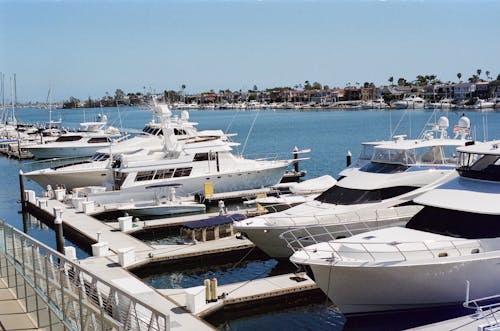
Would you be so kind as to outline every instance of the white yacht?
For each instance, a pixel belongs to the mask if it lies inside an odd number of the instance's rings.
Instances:
[[[39,163],[28,164],[24,168],[28,171],[23,175],[36,182],[43,187],[50,185],[54,187],[61,185],[70,190],[77,187],[90,186],[101,186],[112,178],[112,165],[115,161],[112,155],[127,154],[133,154],[144,159],[148,158],[154,152],[162,151],[164,142],[163,137],[165,125],[169,125],[173,134],[181,141],[189,137],[220,137],[225,140],[230,135],[226,135],[220,130],[212,130],[198,131],[196,127],[197,123],[189,121],[189,113],[182,110],[181,117],[172,117],[167,105],[155,105],[152,120],[143,127],[142,133],[132,138],[115,143],[104,149],[100,149],[88,160],[79,160],[52,165],[46,168],[29,171],[30,166],[36,167]]]
[[[223,140],[218,137],[192,137],[179,141],[171,134],[164,135],[165,147],[163,151],[153,153],[145,161],[143,156],[129,155],[124,154],[117,156],[112,168],[112,179],[105,184],[106,188],[113,191],[92,195],[91,199],[102,204],[131,200],[149,200],[154,198],[153,191],[148,189],[156,186],[175,185],[179,188],[175,191],[179,197],[200,194],[207,192],[207,184],[216,193],[255,189],[272,186],[279,183],[288,166],[298,159],[282,160],[246,159],[239,155],[231,154],[232,147],[240,144]]]
[[[492,109],[494,108],[496,103],[494,102],[481,99],[478,98],[472,106],[473,109]]]
[[[437,102],[434,102],[428,103],[425,105],[425,109],[436,110],[447,110],[452,109],[456,106],[453,103],[453,99],[449,98],[444,98]]]
[[[393,102],[392,106],[398,109],[423,109],[425,104],[425,100],[422,98],[415,95],[411,95],[401,100]]]
[[[371,227],[375,227],[380,220],[367,210],[373,211],[409,203],[417,196],[457,175],[455,170],[457,159],[454,155],[457,147],[467,144],[466,136],[470,129],[470,120],[465,117],[460,118],[457,133],[454,138],[447,138],[448,121],[446,117],[442,117],[439,122],[420,139],[407,140],[400,136],[395,137],[394,141],[374,146],[374,151],[370,162],[359,168],[351,167],[342,171],[336,184],[313,200],[281,212],[240,221],[234,225],[235,229],[243,233],[262,250],[271,257],[286,258],[293,254],[284,241],[280,238],[280,234],[288,230],[321,224],[336,223],[339,230],[344,230],[342,236],[352,235],[351,228],[359,229],[359,221],[372,222]],[[382,226],[390,226],[390,222],[383,222]],[[400,223],[396,216],[392,221]]]
[[[383,98],[377,98],[379,99],[371,100],[367,101],[361,104],[361,108],[364,109],[385,109],[389,107]]]
[[[119,130],[110,126],[106,128],[107,120],[106,115],[100,115],[97,122],[84,122],[80,123],[80,130],[76,132],[72,132],[63,134],[53,141],[48,143],[26,146],[25,149],[38,159],[78,157],[92,156],[97,150],[105,147],[109,147],[113,140],[120,137]]]
[[[499,276],[500,252],[500,140],[458,148],[459,164],[457,169],[460,176],[415,199],[415,203],[424,207],[404,227],[394,227],[359,234],[348,238],[315,244],[298,251],[291,258],[291,262],[310,266],[317,284],[344,313],[379,311],[439,305],[459,304],[463,300],[467,282],[470,282],[469,295],[473,297],[495,296],[500,290]]]

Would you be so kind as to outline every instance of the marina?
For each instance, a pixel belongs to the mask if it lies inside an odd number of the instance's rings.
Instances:
[[[55,229],[54,221],[60,209],[63,222],[63,235],[72,241],[64,246],[78,246],[79,266],[109,282],[122,279],[123,284],[129,284],[132,291],[145,291],[144,285],[148,288],[147,295],[138,295],[138,299],[151,296],[151,291],[168,302],[168,313],[174,321],[179,315],[173,316],[177,308],[192,311],[171,325],[195,323],[203,323],[202,329],[213,327],[200,320],[216,321],[231,315],[238,316],[247,310],[252,317],[252,307],[257,302],[275,312],[278,319],[281,314],[277,313],[286,306],[285,301],[293,307],[308,307],[323,314],[315,323],[324,323],[326,318],[334,329],[340,330],[351,325],[363,325],[363,319],[348,316],[346,320],[338,311],[322,308],[332,306],[308,275],[302,271],[296,272],[293,265],[285,266],[268,262],[263,262],[262,267],[275,269],[278,274],[264,269],[242,278],[225,278],[214,264],[226,262],[233,266],[230,270],[253,268],[253,261],[274,261],[258,250],[252,242],[236,235],[236,231],[231,235],[219,239],[212,230],[196,234],[196,244],[178,244],[176,239],[167,243],[160,239],[173,233],[177,236],[180,227],[220,216],[215,206],[206,214],[134,220],[132,216],[125,221],[111,220],[102,221],[93,217],[99,206],[92,210],[77,210],[70,195],[65,198],[65,202],[43,196],[43,190],[33,182],[25,180],[25,189],[33,192],[26,195],[30,200],[27,204],[27,211],[38,219]],[[322,150],[311,149],[311,161],[304,161],[302,168],[306,169],[308,174],[305,179],[318,177],[327,173],[335,177],[345,165],[345,154],[350,149],[355,156],[360,153],[361,141],[375,140],[387,137],[388,114],[370,111],[361,111],[365,116],[372,117],[375,124],[379,121],[380,127],[377,138],[359,134],[357,145],[347,139],[337,147],[336,157],[326,159],[325,147],[315,145]],[[263,194],[274,194],[272,188],[247,192],[218,193],[211,195],[212,205],[221,199],[228,199],[226,203],[230,215],[234,213],[245,215],[254,210],[243,204],[235,207],[228,201],[243,197],[251,199]],[[162,281],[157,283],[151,277],[163,267],[172,278],[176,270],[188,270],[180,266],[197,265],[202,276],[191,281],[187,272],[180,289],[174,281],[170,286]],[[303,112],[294,112],[287,114],[277,114],[271,111],[264,111],[259,116],[280,119],[276,121],[265,120],[263,124],[268,125],[272,122],[276,130],[288,120],[293,121],[303,116]],[[215,303],[206,303],[203,279],[211,279],[210,273],[219,279],[216,296],[221,298]],[[217,121],[207,121],[204,113],[195,113],[206,120],[199,119],[200,125],[224,126],[217,122],[223,119],[230,120],[226,110],[213,112],[217,117]],[[425,124],[431,114],[421,110],[413,114],[413,127]],[[343,117],[347,121],[355,119],[342,112],[316,113],[325,118]],[[468,112],[467,116],[481,124],[482,112]],[[382,317],[374,316],[371,323],[391,323]],[[496,125],[497,117],[491,112],[488,125]],[[460,310],[446,313],[450,318],[464,312]],[[47,241],[56,246],[56,233]],[[214,326],[220,328],[233,322],[226,321]],[[404,116],[403,111],[395,111],[392,116]],[[3,159],[7,164],[16,165],[17,161]],[[146,285],[135,284],[137,279],[144,279]],[[263,147],[248,145],[256,152]],[[223,223],[210,223],[210,230],[216,224],[223,227]],[[323,166],[315,160],[315,156],[324,161]],[[437,317],[420,321],[436,322]],[[269,129],[260,130],[257,125],[258,136]],[[294,144],[289,133],[287,144]],[[252,120],[251,116],[241,114],[248,121]],[[326,144],[329,130],[324,130]],[[481,132],[482,128],[475,126],[475,132]],[[283,316],[294,316],[291,311]],[[17,220],[21,216],[10,214]],[[404,327],[418,326],[410,323]],[[330,164],[329,169],[325,170],[325,164]],[[147,116],[139,111],[136,115]],[[291,150],[289,145],[284,150]],[[305,314],[313,314],[312,310]],[[316,324],[319,329],[322,324]]]

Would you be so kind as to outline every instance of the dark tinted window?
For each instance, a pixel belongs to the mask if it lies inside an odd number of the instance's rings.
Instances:
[[[192,169],[193,168],[179,168],[177,169],[176,169],[173,177],[182,177],[189,176]]]
[[[136,176],[135,181],[143,181],[152,180],[155,172],[154,170],[150,171],[144,171],[138,172]]]
[[[207,161],[209,158],[209,153],[196,153],[194,157],[193,161]],[[210,153],[210,160],[214,160],[215,158],[215,157],[214,153]]]
[[[105,137],[97,137],[89,139],[88,143],[106,143],[110,141],[109,138]]]
[[[500,216],[474,213],[452,210],[426,206],[409,221],[406,226],[407,228],[429,232],[437,234],[468,239],[489,238],[493,238],[500,237]]]
[[[408,166],[403,165],[399,164],[391,164],[370,162],[362,167],[360,170],[361,171],[373,173],[385,173],[389,174],[403,172],[407,170]]]
[[[185,135],[187,134],[185,130],[184,129],[180,129],[174,128],[174,135]]]
[[[374,190],[362,190],[345,188],[335,185],[320,195],[315,200],[322,202],[334,204],[345,205],[380,202],[382,200],[398,196],[416,189],[416,187],[403,186],[399,187],[392,187]]]
[[[77,141],[81,139],[83,137],[79,136],[61,136],[54,141],[58,142],[62,142]]]

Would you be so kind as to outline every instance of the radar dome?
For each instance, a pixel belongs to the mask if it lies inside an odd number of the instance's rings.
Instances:
[[[443,116],[441,116],[438,121],[438,123],[439,127],[443,129],[447,129],[449,126],[449,121],[447,117]]]
[[[470,128],[470,119],[468,117],[464,116],[461,116],[458,122],[458,126],[461,128],[466,129]]]

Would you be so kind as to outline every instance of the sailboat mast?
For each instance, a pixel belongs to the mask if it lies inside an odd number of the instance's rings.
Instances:
[[[5,75],[3,72],[1,73],[0,74],[1,87],[2,95],[2,114],[1,123],[4,124],[6,123],[6,118],[5,99],[5,90],[4,79]]]

